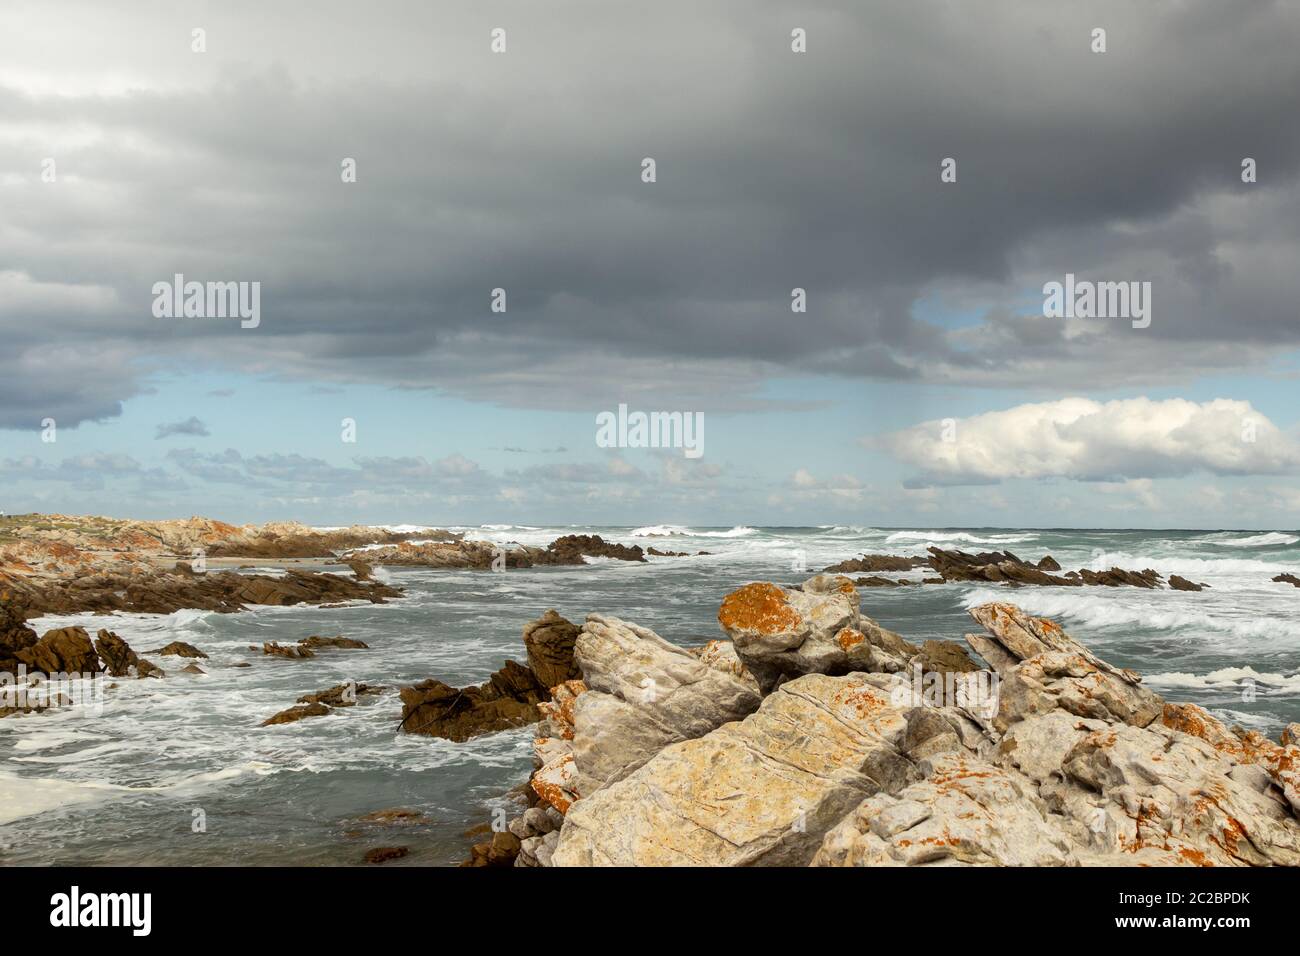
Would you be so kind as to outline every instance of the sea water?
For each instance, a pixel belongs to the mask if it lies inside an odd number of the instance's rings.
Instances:
[[[1300,572],[1300,534],[1288,532],[1100,531],[990,529],[583,527],[462,527],[469,538],[543,546],[561,534],[579,533],[693,555],[632,563],[600,558],[585,566],[481,572],[385,568],[378,575],[407,592],[386,605],[358,604],[340,608],[258,608],[230,615],[188,610],[168,615],[65,615],[32,621],[37,632],[66,625],[113,629],[141,653],[180,639],[208,653],[201,676],[181,673],[185,658],[152,656],[168,673],[164,680],[116,680],[98,717],[63,711],[0,719],[0,864],[356,865],[372,846],[408,846],[410,855],[387,865],[454,864],[477,838],[466,832],[492,822],[495,811],[519,812],[517,789],[531,770],[531,727],[456,742],[399,733],[399,686],[434,677],[456,686],[482,682],[508,658],[524,659],[521,628],[550,607],[578,623],[591,611],[612,614],[651,628],[684,647],[720,636],[716,613],[724,594],[751,579],[791,583],[858,553],[923,554],[928,545],[974,551],[1009,549],[1028,561],[1052,554],[1064,568],[1151,568],[1211,585],[1203,592],[1093,587],[1012,589],[981,583],[861,590],[864,613],[911,640],[956,639],[976,627],[965,611],[983,601],[1004,600],[1057,620],[1102,658],[1139,671],[1147,684],[1171,700],[1198,702],[1226,721],[1275,735],[1300,713],[1300,589],[1269,580],[1281,571]],[[311,692],[351,680],[388,689],[323,717],[265,728],[259,723]],[[324,649],[308,660],[274,659],[248,649],[268,641],[293,642],[313,634],[361,639],[370,650]],[[358,820],[368,813],[399,807],[423,814],[416,823],[382,826]],[[886,576],[921,579],[925,568]]]

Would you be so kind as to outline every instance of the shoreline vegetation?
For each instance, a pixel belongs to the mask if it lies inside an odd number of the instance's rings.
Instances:
[[[580,626],[549,610],[522,630],[525,663],[509,660],[483,684],[456,689],[434,677],[400,689],[399,732],[458,740],[535,724],[534,770],[519,791],[522,812],[473,844],[466,865],[1300,865],[1300,723],[1287,725],[1278,741],[1221,722],[1199,706],[1164,701],[1135,672],[1111,666],[1046,618],[1031,617],[1008,601],[987,602],[969,611],[983,631],[915,644],[862,613],[860,589],[979,581],[1014,589],[1029,586],[1200,589],[1209,586],[1149,569],[1063,569],[1049,554],[1033,562],[1006,551],[971,554],[931,547],[927,556],[863,555],[832,565],[800,583],[738,582],[717,611],[722,637],[695,648],[679,648],[643,626],[595,609]],[[562,535],[546,547],[492,545],[443,530],[315,529],[292,522],[240,527],[209,519],[141,521],[57,515],[0,516],[0,678],[9,688],[25,674],[88,674],[113,678],[168,679],[158,660],[177,657],[181,674],[202,675],[203,650],[181,642],[138,652],[109,629],[57,628],[38,636],[28,622],[45,614],[170,613],[187,607],[233,614],[253,605],[384,603],[404,591],[374,576],[379,566],[484,570],[587,564],[590,557],[636,562],[693,555],[620,544],[592,535]],[[285,710],[258,718],[266,728],[326,715],[380,694],[381,686],[347,683],[305,694]],[[363,653],[367,645],[344,636],[314,636],[250,647],[254,661]],[[38,720],[43,706],[0,706],[0,717]]]

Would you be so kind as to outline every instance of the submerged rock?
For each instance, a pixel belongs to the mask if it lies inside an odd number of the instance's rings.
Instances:
[[[180,641],[174,641],[153,652],[161,656],[177,656],[188,658],[207,659],[208,655],[190,644]]]
[[[368,645],[362,641],[341,636],[327,637],[313,635],[299,640],[298,646],[302,648],[314,649],[327,648],[368,649]]]

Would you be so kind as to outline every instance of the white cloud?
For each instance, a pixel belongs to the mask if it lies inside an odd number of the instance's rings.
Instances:
[[[986,484],[1013,478],[1065,478],[1078,480],[1123,482],[1128,479],[1176,477],[1205,472],[1220,475],[1282,474],[1300,465],[1300,447],[1246,401],[1222,399],[1199,403],[1182,399],[1152,400],[1144,397],[1100,403],[1089,399],[1074,397],[1051,402],[1027,404],[957,420],[954,428],[945,429],[943,420],[924,423],[877,439],[863,439],[870,446],[882,445],[901,460],[916,467],[920,474],[908,484]]]

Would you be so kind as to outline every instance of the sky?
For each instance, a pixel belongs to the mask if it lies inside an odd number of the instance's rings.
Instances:
[[[511,2],[102,2],[5,0],[0,26],[0,510],[261,521],[462,524],[1003,526],[1291,529],[1300,524],[1300,268],[1300,5],[1267,0],[1050,3],[974,2]],[[702,452],[599,444],[597,417],[620,408],[703,417]],[[1093,283],[1149,283],[1150,319],[1049,316],[1043,286],[1070,276]],[[158,315],[156,284],[186,281],[260,283],[257,318]]]

